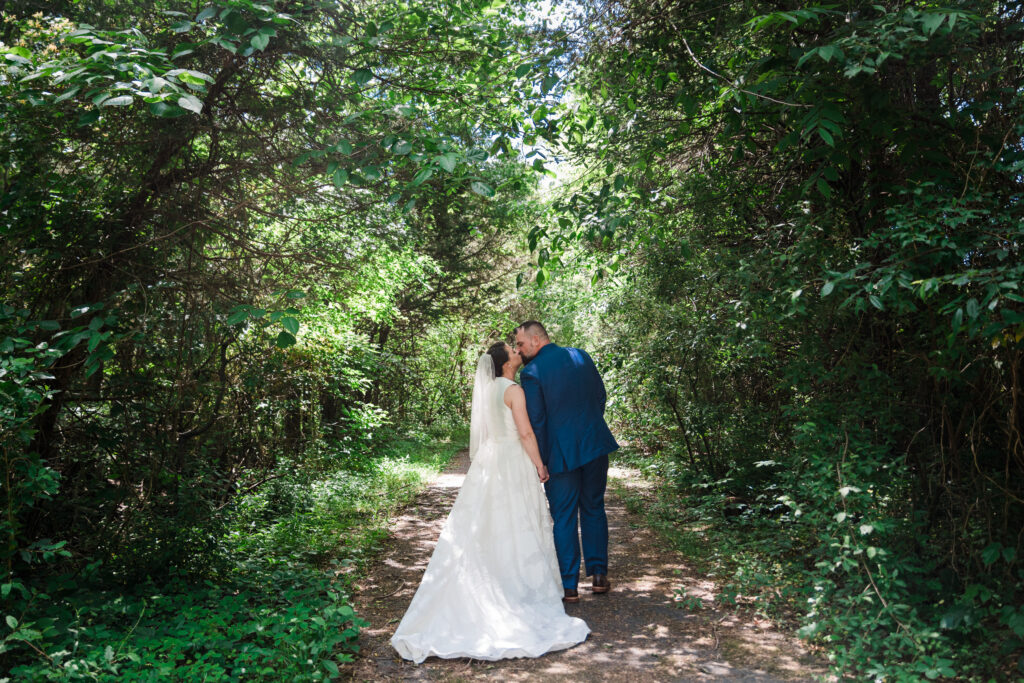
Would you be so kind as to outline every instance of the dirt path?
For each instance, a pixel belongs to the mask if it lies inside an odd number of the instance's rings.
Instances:
[[[587,641],[575,648],[534,659],[520,659],[491,662],[431,658],[418,666],[400,659],[388,642],[413,596],[468,467],[468,454],[463,450],[448,467],[395,521],[384,551],[357,587],[356,609],[371,625],[360,635],[361,653],[349,672],[353,681],[459,681],[482,680],[515,681],[742,681],[747,682],[812,681],[826,670],[811,658],[799,640],[776,631],[770,622],[711,607],[710,597],[716,593],[713,583],[694,574],[677,553],[669,550],[638,516],[628,512],[620,499],[610,491],[606,499],[611,543],[609,562],[613,591],[599,597],[581,589],[581,603],[568,606],[567,612],[586,620],[592,632]],[[695,613],[675,606],[675,590],[685,585],[687,595],[704,598],[702,608]],[[613,467],[609,476],[630,487],[645,485],[635,473]]]

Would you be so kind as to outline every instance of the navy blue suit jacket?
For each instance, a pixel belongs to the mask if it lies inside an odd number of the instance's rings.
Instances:
[[[527,411],[538,442],[541,458],[551,474],[572,470],[619,448],[603,417],[606,400],[606,392],[601,378],[592,360],[585,351],[570,347],[561,347],[549,342],[539,350],[537,354],[520,372],[520,382],[525,394]]]

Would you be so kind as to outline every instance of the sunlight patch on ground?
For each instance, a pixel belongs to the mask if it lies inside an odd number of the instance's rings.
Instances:
[[[457,489],[461,487],[465,478],[465,474],[455,473],[445,473],[440,475],[431,482],[431,486],[436,488]]]
[[[608,474],[609,478],[616,479],[623,485],[631,489],[650,489],[654,487],[654,482],[644,478],[638,470],[620,466],[614,465],[609,467]]]

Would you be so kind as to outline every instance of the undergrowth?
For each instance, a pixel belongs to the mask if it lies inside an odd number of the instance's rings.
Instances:
[[[43,579],[6,583],[2,587],[7,632],[0,646],[0,662],[9,672],[0,681],[164,681],[169,680],[224,681],[255,680],[320,681],[335,677],[356,651],[358,630],[367,625],[351,608],[349,587],[383,540],[391,514],[418,493],[428,477],[439,471],[464,444],[464,434],[448,438],[392,439],[380,452],[357,459],[346,457],[344,469],[331,467],[330,446],[319,444],[320,466],[307,457],[301,465],[283,460],[264,483],[238,496],[224,512],[223,533],[215,542],[220,558],[206,576],[175,574],[160,580],[150,578],[129,586],[113,586],[101,563],[94,562],[74,573],[53,574]]]
[[[609,481],[629,510],[642,516],[690,565],[720,586],[715,602],[771,618],[822,648],[838,678],[886,683],[940,680],[975,681],[981,683],[1024,680],[1024,657],[1017,661],[1019,642],[1012,630],[1022,623],[1009,595],[1000,595],[979,582],[966,587],[965,598],[954,594],[934,604],[924,604],[925,596],[913,602],[915,567],[906,561],[889,575],[871,576],[868,589],[856,590],[857,583],[844,578],[852,566],[846,555],[858,556],[847,538],[844,544],[832,543],[832,557],[821,561],[823,525],[803,520],[799,508],[777,504],[777,492],[765,491],[742,500],[726,493],[722,482],[702,481],[689,475],[676,459],[661,454],[645,455],[626,449],[613,457],[616,463],[637,469],[654,485],[649,488],[628,487]],[[909,607],[879,600],[874,616],[866,607],[880,594],[874,583],[886,580],[906,589],[908,605],[916,605],[915,613]],[[896,611],[902,620],[880,644],[877,635],[886,609]],[[676,591],[678,607],[700,610],[704,604],[682,587]],[[913,638],[920,645],[917,659],[907,658],[902,641]],[[1003,557],[991,552],[987,561],[994,572]],[[870,546],[866,555],[881,555],[883,551]],[[1008,627],[996,631],[997,618]],[[936,580],[925,575],[931,589]]]

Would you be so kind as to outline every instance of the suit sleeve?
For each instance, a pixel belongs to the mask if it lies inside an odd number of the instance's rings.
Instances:
[[[581,350],[581,352],[586,359],[588,368],[592,373],[595,384],[598,390],[598,397],[602,412],[603,413],[606,407],[607,393],[601,377],[592,359],[586,352]]]
[[[539,379],[525,369],[520,373],[520,382],[525,395],[526,406],[529,419],[537,440],[542,461],[546,464],[549,458],[547,432],[546,408],[542,389]]]

